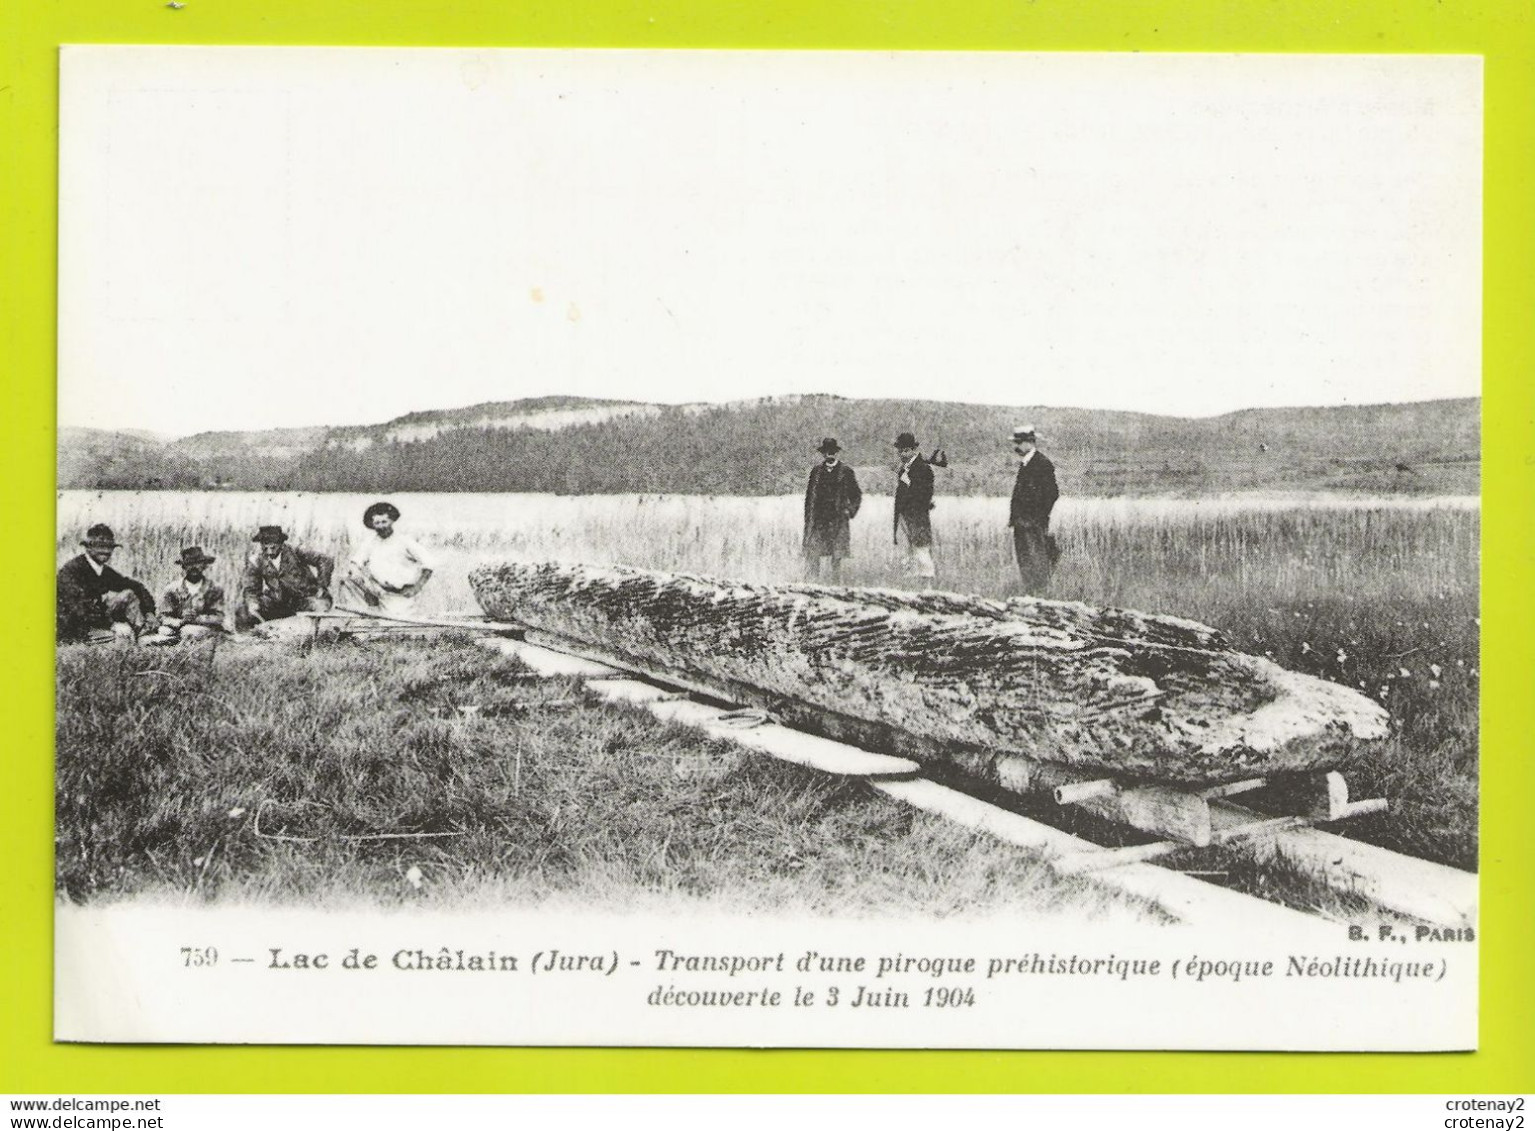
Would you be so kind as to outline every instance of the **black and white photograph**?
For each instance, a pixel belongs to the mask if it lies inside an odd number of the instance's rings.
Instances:
[[[1477,1046],[1482,64],[1476,56],[1157,55],[79,46],[62,54],[58,383],[55,1039],[92,1042],[942,1048],[1458,1050]]]

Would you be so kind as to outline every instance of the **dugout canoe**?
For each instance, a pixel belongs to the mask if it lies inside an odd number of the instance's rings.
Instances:
[[[954,593],[746,583],[624,567],[542,563],[499,563],[480,566],[469,575],[472,589],[488,616],[527,626],[531,638],[733,701],[751,703],[818,733],[922,760],[939,759],[982,774],[1001,757],[1180,787],[1213,785],[1247,778],[1343,768],[1370,742],[1386,737],[1389,717],[1380,705],[1347,687],[1289,671],[1266,659],[1234,651],[1219,631],[1188,620],[1035,598],[996,600]]]

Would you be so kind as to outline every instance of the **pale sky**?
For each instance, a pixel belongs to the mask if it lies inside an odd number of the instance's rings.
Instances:
[[[59,423],[184,434],[205,430],[380,422],[407,412],[558,393],[674,403],[814,392],[1207,415],[1252,406],[1389,402],[1480,393],[1481,60],[1465,56],[1199,56],[73,47],[63,53]]]

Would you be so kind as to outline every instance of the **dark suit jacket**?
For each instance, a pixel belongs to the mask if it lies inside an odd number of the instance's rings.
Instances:
[[[284,544],[277,559],[268,559],[257,549],[248,556],[243,570],[241,591],[244,601],[262,604],[291,604],[314,596],[322,589],[328,590],[334,569],[334,559],[328,555]]]
[[[181,620],[185,623],[210,627],[222,627],[225,616],[225,595],[222,588],[205,579],[201,595],[194,599],[189,590],[188,583],[183,579],[166,590],[163,599],[163,612],[165,616]]]
[[[1059,495],[1054,466],[1038,449],[1027,463],[1019,466],[1010,504],[1010,525],[1017,526],[1026,524],[1048,529],[1051,513]]]
[[[850,553],[850,519],[855,516],[861,506],[862,496],[853,468],[839,461],[835,468],[828,469],[823,462],[815,465],[810,473],[805,500],[804,548],[807,555],[845,557]]]
[[[82,553],[64,564],[58,571],[56,581],[56,623],[57,639],[61,642],[75,642],[87,639],[92,629],[107,629],[111,624],[100,599],[107,593],[128,590],[135,593],[146,616],[153,616],[156,611],[155,602],[146,587],[106,566],[98,576],[86,556]]]
[[[931,544],[931,529],[929,512],[933,507],[934,476],[930,465],[918,454],[903,473],[898,473],[895,491],[893,537],[898,535],[902,520],[905,518],[912,546],[924,546]]]

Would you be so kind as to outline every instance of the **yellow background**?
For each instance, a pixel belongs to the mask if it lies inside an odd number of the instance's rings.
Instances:
[[[417,1091],[1268,1091],[1513,1092],[1535,1086],[1535,940],[1531,750],[1532,570],[1535,464],[1535,349],[1535,8],[1523,0],[1251,0],[1017,0],[953,3],[943,0],[786,0],[771,4],[689,0],[534,3],[530,0],[188,0],[176,11],[160,0],[4,0],[0,30],[0,248],[0,295],[6,600],[0,686],[5,775],[0,794],[0,1092]],[[1456,1055],[1361,1055],[154,1048],[55,1046],[50,1041],[51,945],[52,626],[57,86],[60,43],[168,43],[1174,51],[1449,52],[1482,54],[1486,61],[1484,567],[1483,879],[1481,1052]]]

